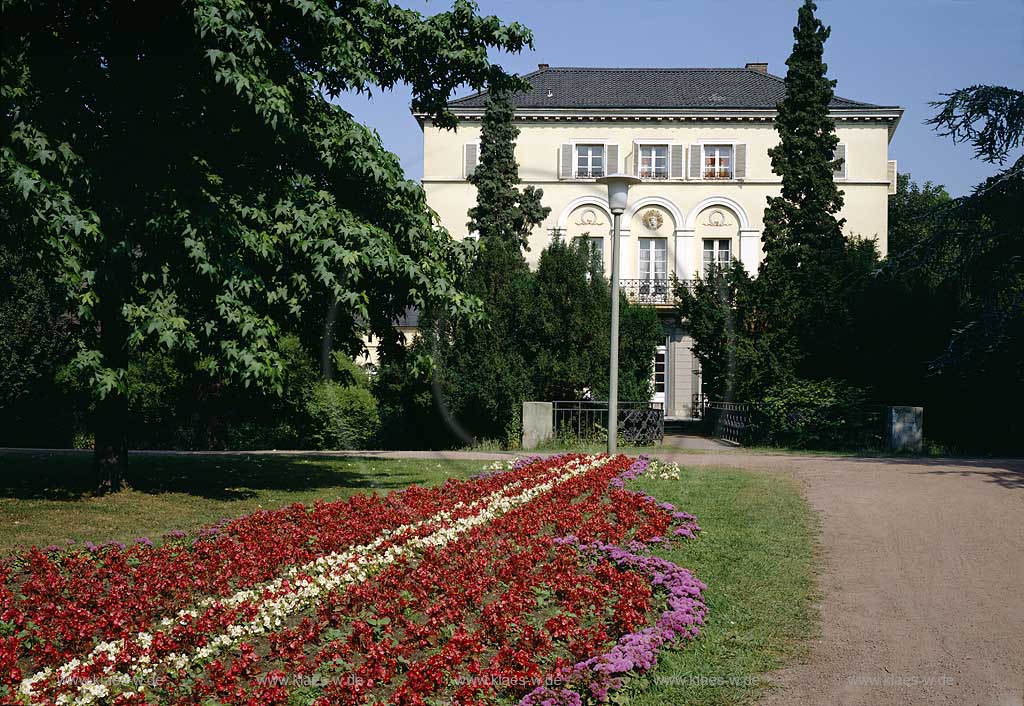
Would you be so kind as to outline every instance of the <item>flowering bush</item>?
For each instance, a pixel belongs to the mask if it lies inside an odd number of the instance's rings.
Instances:
[[[0,565],[0,701],[48,704],[355,704],[377,702],[420,706],[446,698],[460,704],[487,704],[512,696],[529,705],[602,701],[631,674],[652,668],[663,645],[696,636],[704,618],[703,585],[687,570],[643,553],[647,547],[699,532],[694,517],[623,485],[630,478],[674,473],[643,458],[567,455],[548,459],[517,459],[467,480],[338,502],[263,511],[205,529],[193,538],[175,532],[158,545],[144,538],[128,546],[113,544],[81,550],[32,550]]]

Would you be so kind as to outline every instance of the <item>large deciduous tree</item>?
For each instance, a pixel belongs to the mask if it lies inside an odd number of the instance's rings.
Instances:
[[[999,377],[1008,376],[1019,389],[1024,378],[1024,216],[1024,155],[977,186],[971,194],[959,199],[950,217],[926,239],[911,261],[933,266],[945,255],[947,275],[957,278],[963,290],[964,304],[959,325],[953,331],[945,353],[935,362],[935,368],[969,377],[984,376],[997,372]],[[1006,87],[978,85],[956,91],[934,105],[940,109],[931,122],[941,134],[958,142],[970,142],[978,158],[1003,166],[1012,153],[1024,146],[1024,91]]]
[[[291,331],[317,339],[330,319],[333,339],[349,352],[358,351],[362,334],[373,332],[388,350],[398,345],[392,322],[410,304],[467,312],[474,304],[456,285],[467,254],[438,224],[419,185],[405,179],[397,158],[382,147],[379,137],[331,100],[346,92],[366,93],[405,81],[413,90],[413,107],[447,128],[456,123],[445,104],[454,87],[502,81],[504,74],[487,60],[488,48],[517,52],[532,41],[526,28],[479,15],[471,1],[456,0],[452,10],[427,17],[380,0],[283,0],[191,0],[163,7],[157,17],[146,3],[44,3],[16,0],[3,3],[0,175],[29,208],[36,236],[32,247],[77,310],[82,336],[76,364],[98,399],[96,459],[101,491],[117,489],[124,478],[127,443],[124,418],[129,361],[142,350],[183,350],[212,378],[279,390],[284,370],[279,343]]]

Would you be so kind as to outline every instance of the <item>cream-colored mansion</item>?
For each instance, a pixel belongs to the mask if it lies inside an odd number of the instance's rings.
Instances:
[[[666,309],[666,339],[655,360],[655,400],[664,402],[667,417],[691,417],[700,391],[699,372],[686,331],[670,323],[670,280],[673,274],[682,279],[698,278],[709,263],[737,259],[753,273],[762,258],[761,235],[766,197],[780,193],[780,179],[772,170],[768,149],[779,141],[774,122],[777,102],[784,96],[784,80],[767,72],[767,64],[747,64],[745,68],[689,69],[556,68],[543,65],[526,77],[533,89],[515,98],[516,116],[520,132],[515,151],[523,184],[541,187],[551,215],[532,235],[527,259],[533,264],[553,236],[590,239],[609,265],[611,219],[606,202],[607,190],[594,179],[610,173],[626,172],[644,180],[630,190],[628,211],[623,215],[620,275],[623,289],[631,299]],[[887,248],[887,197],[895,188],[896,162],[889,159],[888,146],[902,114],[901,108],[876,105],[835,97],[831,107],[840,141],[837,157],[845,160],[834,176],[844,192],[847,233],[875,240],[883,256]],[[449,103],[461,122],[456,132],[439,129],[419,115],[424,137],[423,184],[430,204],[454,237],[466,237],[467,210],[475,204],[475,188],[466,180],[478,163],[480,123],[487,95],[475,94]]]

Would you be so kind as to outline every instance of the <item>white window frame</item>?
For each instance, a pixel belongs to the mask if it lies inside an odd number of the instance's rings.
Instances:
[[[656,346],[655,355],[652,365],[652,396],[651,401],[665,403],[668,386],[668,346],[664,344]],[[657,388],[657,378],[658,374],[657,367],[657,359],[660,354],[662,357],[662,389],[660,393]]]
[[[700,167],[698,175],[687,174],[687,177],[692,180],[704,180],[704,172],[705,146],[727,146],[731,147],[732,153],[730,173],[730,179],[707,179],[707,181],[720,182],[726,182],[737,181],[735,174],[737,145],[745,142],[743,140],[735,139],[702,139],[689,143],[698,145],[701,151],[700,158]],[[689,158],[686,162],[687,171],[689,168]],[[747,155],[750,151],[748,144]]]
[[[668,282],[669,278],[668,267],[668,239],[661,237],[642,237],[638,239],[637,262],[637,269],[638,279],[649,282]],[[643,258],[644,242],[659,241],[665,244],[663,251],[665,253],[664,268],[664,276],[661,280],[656,278],[657,270],[653,256],[648,258],[649,264],[648,271],[644,272],[641,265]],[[652,255],[659,250],[653,245],[649,248]]]
[[[707,276],[709,263],[705,261],[705,253],[710,252],[714,253],[713,264],[721,266],[728,266],[731,262],[733,258],[733,238],[728,237],[724,238],[708,237],[702,239],[701,246],[701,270],[702,276]],[[728,257],[723,263],[721,256],[722,250],[718,247],[723,242],[728,244]],[[713,249],[709,251],[704,247],[707,242],[715,243]]]
[[[573,144],[574,168],[574,178],[579,179],[593,179],[599,177],[593,174],[594,168],[593,164],[594,156],[592,152],[587,155],[587,174],[582,174],[580,162],[582,156],[580,150],[582,148],[587,148],[591,150],[594,148],[600,148],[601,165],[601,173],[599,176],[605,176],[608,174],[607,165],[607,159],[608,155],[607,144],[603,142],[581,142]]]
[[[704,180],[720,182],[721,181],[735,181],[736,155],[736,142],[724,141],[708,141],[706,142],[701,142],[700,178]],[[706,176],[705,171],[709,148],[720,148],[725,147],[729,148],[729,165],[728,170],[729,176],[725,178],[714,177],[710,178]],[[721,154],[716,154],[716,161],[718,164],[716,171],[720,170]]]
[[[613,174],[608,163],[608,145],[614,141],[606,137],[598,138],[575,138],[568,141],[571,146],[572,154],[572,180],[591,181],[593,177],[583,177],[579,176],[579,160],[578,146],[602,146],[603,150],[604,175]]]
[[[658,139],[640,139],[634,141],[634,150],[635,170],[636,174],[639,178],[660,181],[666,180],[670,178],[671,166],[671,149],[673,142],[672,140]],[[643,148],[653,148],[655,147],[662,147],[665,149],[664,176],[643,176],[641,167],[642,157],[641,153]],[[654,162],[652,171],[656,172],[656,162]]]

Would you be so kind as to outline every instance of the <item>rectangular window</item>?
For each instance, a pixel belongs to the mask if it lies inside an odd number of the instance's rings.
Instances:
[[[731,239],[705,239],[703,242],[703,266],[705,273],[709,272],[712,267],[722,268],[729,265],[731,261]]]
[[[663,238],[639,238],[639,244],[640,248],[639,279],[655,282],[661,284],[667,281],[667,241]]]
[[[667,371],[666,362],[666,356],[667,350],[666,346],[662,345],[656,347],[653,370],[653,379],[654,401],[664,401],[664,396],[666,389]]]
[[[638,145],[638,176],[642,178],[664,179],[668,178],[668,145]]]
[[[729,145],[704,145],[703,149],[704,161],[702,179],[713,180],[727,180],[733,178],[733,148]]]
[[[604,153],[605,149],[604,145],[582,145],[576,145],[576,178],[596,178],[603,177],[605,173],[604,166]]]
[[[586,247],[591,256],[596,257],[600,267],[603,271],[604,264],[603,257],[603,238],[591,236],[580,236],[574,239],[581,247]]]

